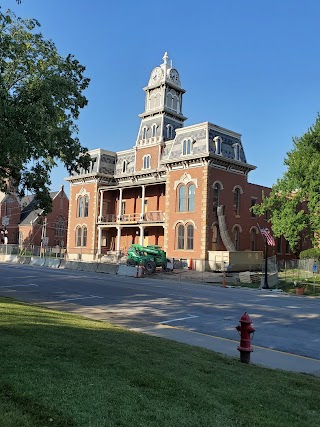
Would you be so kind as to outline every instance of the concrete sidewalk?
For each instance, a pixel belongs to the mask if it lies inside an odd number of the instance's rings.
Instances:
[[[239,342],[234,340],[212,336],[176,327],[160,324],[149,325],[151,326],[140,325],[132,326],[126,325],[132,330],[172,340],[187,344],[206,348],[215,352],[227,355],[239,359],[239,353],[237,349]],[[251,363],[275,369],[311,374],[320,378],[320,360],[310,358],[280,351],[252,345],[254,350],[251,354]]]

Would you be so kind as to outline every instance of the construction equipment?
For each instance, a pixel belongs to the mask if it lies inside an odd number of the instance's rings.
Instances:
[[[167,265],[167,261],[166,252],[162,250],[161,246],[154,245],[142,246],[138,244],[133,244],[128,250],[128,254],[127,265],[135,266],[138,265],[143,265],[148,273],[153,273],[156,269],[156,267],[161,267],[166,270]]]

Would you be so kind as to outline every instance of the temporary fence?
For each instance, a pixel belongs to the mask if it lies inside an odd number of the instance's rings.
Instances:
[[[296,259],[292,259],[294,260],[278,261],[278,269],[282,280],[289,282],[295,283],[303,281],[312,279],[319,271],[318,262],[313,259],[302,259],[304,260]]]

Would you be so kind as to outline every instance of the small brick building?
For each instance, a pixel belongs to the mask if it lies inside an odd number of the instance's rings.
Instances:
[[[247,162],[240,134],[207,122],[184,127],[186,118],[182,112],[184,90],[181,85],[179,74],[165,52],[162,64],[152,70],[148,84],[144,89],[146,95],[144,112],[140,114],[141,122],[136,141],[133,147],[123,151],[114,152],[101,148],[90,151],[92,160],[90,168],[67,178],[71,185],[68,225],[68,254],[70,258],[81,258],[85,260],[96,260],[107,252],[126,252],[132,243],[161,245],[167,252],[168,257],[207,260],[209,251],[263,251],[263,240],[256,225],[265,226],[267,218],[257,218],[249,209],[255,204],[261,202],[262,194],[269,195],[270,188],[248,183],[248,173],[256,168]],[[278,239],[276,250],[280,256],[289,255],[289,248],[284,239]]]
[[[56,246],[65,247],[67,235],[67,221],[68,217],[69,201],[64,191],[63,185],[60,190],[55,192],[50,193],[52,200],[52,211],[44,218],[42,209],[35,208],[34,195],[26,196],[20,199],[13,193],[7,195],[0,193],[0,220],[2,224],[2,231],[7,230],[6,235],[8,239],[7,244],[19,244],[20,248],[34,246],[40,246],[42,241],[48,246]]]

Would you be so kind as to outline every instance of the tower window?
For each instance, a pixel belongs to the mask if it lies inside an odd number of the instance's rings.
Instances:
[[[173,126],[171,125],[167,125],[167,139],[171,139],[169,140],[173,139]]]
[[[151,156],[149,155],[145,155],[143,158],[143,169],[150,169],[151,165]]]
[[[152,137],[156,137],[156,133],[157,127],[155,124],[152,126]]]
[[[127,168],[127,162],[125,161],[123,161],[122,168],[122,172],[125,173]]]
[[[144,141],[147,137],[147,127],[144,127],[142,133],[142,138]]]

